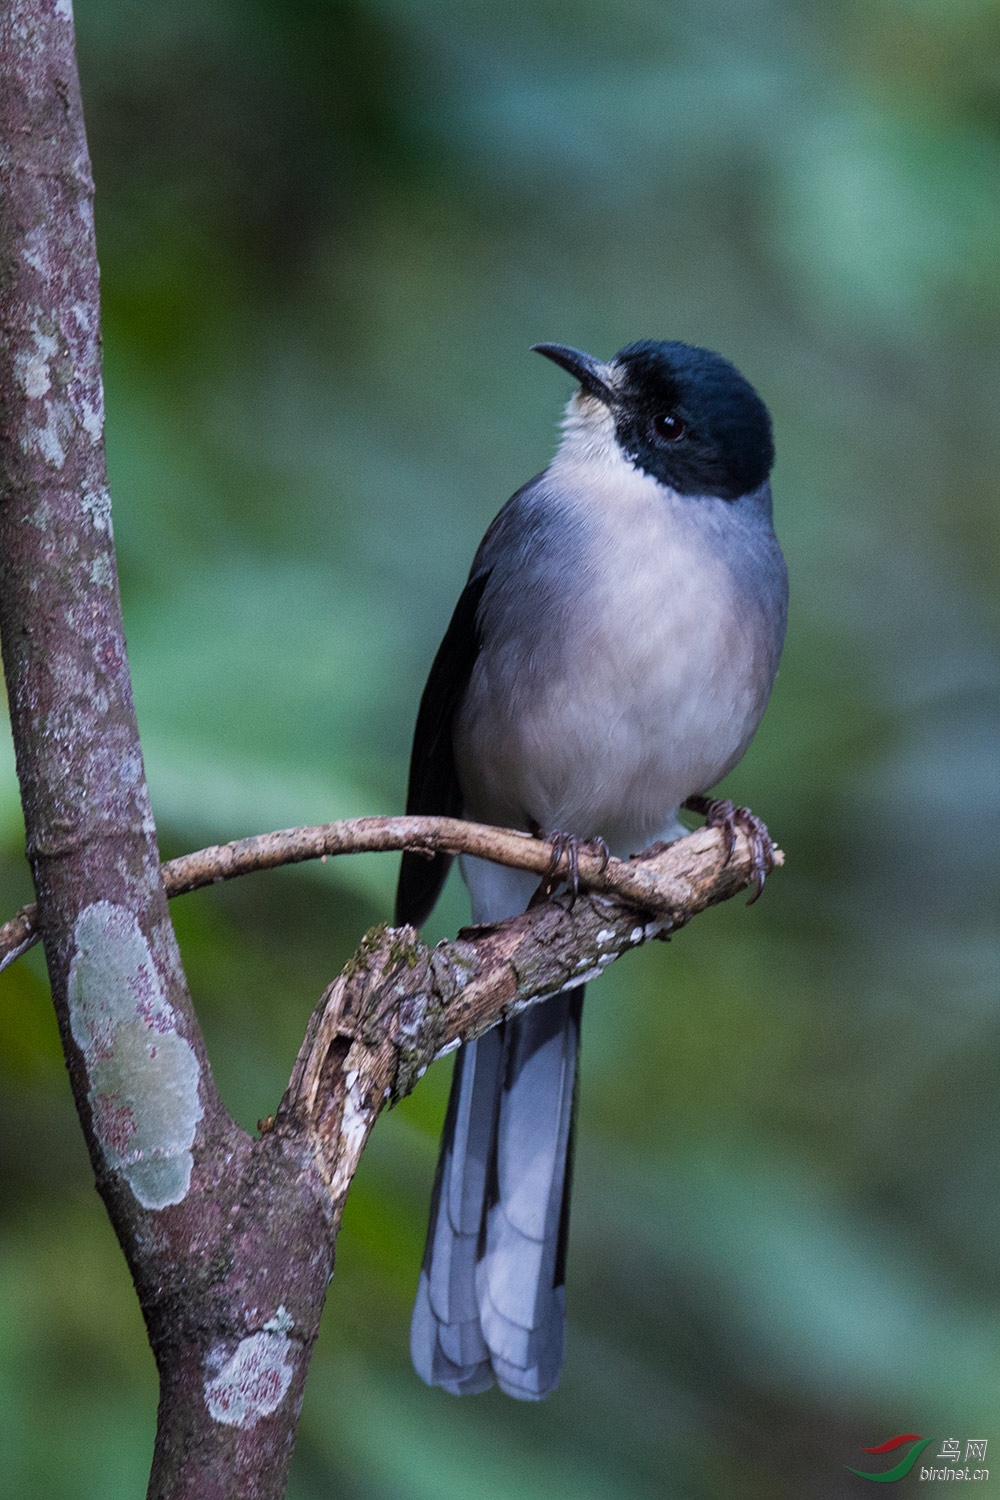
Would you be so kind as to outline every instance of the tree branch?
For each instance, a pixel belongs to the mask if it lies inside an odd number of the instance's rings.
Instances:
[[[753,881],[753,849],[739,830],[730,857],[721,831],[706,827],[648,857],[627,862],[611,861],[602,876],[596,857],[581,880],[604,883],[609,894],[553,898],[502,924],[464,930],[455,940],[427,949],[412,928],[375,927],[315,1009],[273,1128],[281,1136],[310,1141],[318,1171],[330,1194],[337,1223],[364,1145],[381,1110],[407,1094],[431,1062],[500,1021],[561,990],[590,981],[625,952],[655,938],[668,938],[697,914],[747,888]],[[493,856],[501,846],[512,864],[545,872],[547,844],[472,824],[426,831],[457,846],[461,829],[472,830],[462,844],[484,846],[483,834],[500,834],[489,842]],[[396,824],[432,822],[446,825],[454,820],[399,819]]]
[[[161,872],[168,898],[226,880],[287,865],[349,853],[399,851],[474,855],[543,875],[550,869],[551,847],[528,834],[450,818],[404,816],[396,817],[369,817],[277,831],[203,849],[162,864]],[[662,910],[664,901],[658,869],[648,861],[604,860],[585,847],[580,849],[578,874],[581,888],[613,892],[651,911]],[[28,904],[0,928],[0,973],[38,941],[37,908]],[[773,850],[773,865],[783,863],[781,850]],[[713,841],[722,847],[723,839],[716,829]]]

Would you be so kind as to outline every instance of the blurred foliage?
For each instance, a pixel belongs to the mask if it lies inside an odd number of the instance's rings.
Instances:
[[[77,0],[79,47],[98,193],[113,494],[131,657],[150,782],[165,854],[267,828],[401,807],[410,730],[423,678],[483,527],[508,494],[547,461],[567,383],[526,347],[553,338],[607,355],[634,337],[681,337],[724,350],[762,390],[775,414],[777,516],[794,587],[787,656],[764,727],[729,790],[766,816],[789,860],[752,913],[737,903],[615,968],[588,997],[565,1382],[540,1409],[491,1396],[458,1402],[423,1387],[408,1368],[407,1331],[447,1076],[443,1065],[375,1133],[350,1201],[290,1494],[396,1500],[556,1497],[787,1500],[864,1492],[843,1466],[896,1431],[1000,1439],[998,1305],[997,684],[1000,11],[995,0],[509,0],[161,0]],[[113,1500],[142,1493],[153,1433],[156,1380],[123,1263],[90,1184],[37,953],[0,979],[3,1151],[0,1260],[0,1438],[6,1496]],[[247,1126],[275,1106],[311,1005],[368,925],[388,914],[395,861],[364,859],[259,877],[177,902],[177,929],[225,1098]],[[13,767],[2,750],[0,897],[10,910],[30,896]],[[437,937],[463,920],[456,889],[429,929]]]

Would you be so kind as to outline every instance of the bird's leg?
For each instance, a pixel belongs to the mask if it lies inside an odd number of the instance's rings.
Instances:
[[[764,822],[746,807],[736,807],[730,800],[716,800],[703,795],[696,795],[687,799],[683,807],[706,817],[706,826],[721,829],[724,838],[727,863],[734,851],[736,830],[740,828],[750,843],[753,892],[748,903],[753,904],[760,896],[767,876],[773,867],[774,846]]]
[[[530,819],[528,828],[535,838],[546,838],[552,847],[549,865],[529,905],[534,906],[549,898],[560,885],[565,883],[569,891],[572,905],[579,893],[579,855],[581,850],[594,854],[600,859],[600,873],[604,872],[611,854],[604,839],[599,836],[588,840],[583,840],[574,835],[561,831],[556,831],[543,835],[538,824]]]

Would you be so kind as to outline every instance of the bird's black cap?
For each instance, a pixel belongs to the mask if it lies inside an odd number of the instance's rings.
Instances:
[[[607,365],[582,352],[557,343],[532,346],[575,376],[585,391],[603,402],[614,416],[618,444],[632,462],[681,494],[711,496],[733,500],[759,489],[768,478],[775,457],[770,416],[762,399],[732,363],[714,351],[680,342],[641,341],[624,346]]]

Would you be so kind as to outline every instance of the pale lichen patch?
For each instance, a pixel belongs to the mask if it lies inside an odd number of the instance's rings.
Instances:
[[[329,1185],[330,1196],[335,1200],[347,1192],[359,1157],[373,1121],[373,1106],[366,1090],[361,1084],[360,1070],[354,1069],[345,1074],[345,1091],[340,1133],[340,1145],[337,1166]]]
[[[21,351],[14,357],[15,377],[24,393],[30,399],[42,398],[50,389],[52,384],[49,362],[58,349],[58,340],[53,336],[42,332],[36,320],[33,330],[33,345],[30,349]]]
[[[278,1321],[291,1327],[291,1320],[284,1308],[279,1308],[278,1313],[262,1331],[242,1339],[227,1359],[223,1345],[214,1346],[207,1363],[209,1376],[204,1388],[206,1406],[213,1420],[221,1424],[248,1429],[277,1409],[288,1390],[295,1367],[288,1359],[294,1347],[286,1332],[269,1326]]]
[[[426,1025],[428,1012],[431,1002],[431,996],[425,992],[403,997],[396,1013],[395,1026],[395,1042],[400,1049],[413,1049],[418,1045]]]
[[[576,973],[573,978],[562,985],[556,993],[561,993],[587,984],[597,979],[602,971],[600,965],[582,969],[582,972]]]
[[[113,574],[110,561],[107,555],[102,554],[93,559],[90,570],[90,580],[95,586],[103,588],[111,588],[113,581]]]
[[[24,452],[39,455],[49,464],[61,469],[65,461],[66,443],[72,420],[65,393],[67,352],[58,328],[37,308],[30,330],[30,341],[14,355],[14,377],[27,399],[41,404],[33,410],[23,429],[21,447]],[[28,258],[38,258],[33,249]]]
[[[84,1057],[95,1130],[109,1168],[123,1176],[142,1207],[155,1210],[183,1201],[189,1188],[193,1164],[192,1145],[203,1109],[199,1095],[200,1068],[192,1047],[177,1031],[175,1012],[168,1002],[147,941],[134,915],[124,907],[104,900],[83,909],[76,922],[68,986],[71,1031]]]
[[[65,461],[65,450],[59,428],[58,416],[52,406],[47,404],[45,411],[45,423],[36,427],[32,439],[26,439],[23,445],[29,453],[33,448],[47,462],[56,468],[62,468]]]
[[[275,1314],[262,1325],[265,1332],[284,1334],[290,1333],[294,1326],[294,1321],[282,1303],[278,1308]]]
[[[50,254],[51,235],[47,225],[34,227],[25,234],[23,244],[23,257],[26,263],[47,281],[51,277]]]
[[[81,496],[80,503],[82,508],[90,517],[95,530],[104,533],[111,533],[111,503],[109,491],[104,487],[100,489],[86,492]]]

